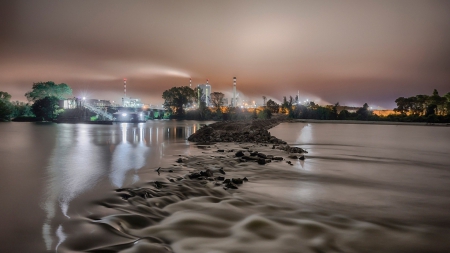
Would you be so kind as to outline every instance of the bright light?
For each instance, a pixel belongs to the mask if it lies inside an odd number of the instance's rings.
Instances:
[[[122,117],[123,115],[124,117],[128,115],[126,113],[122,113]]]
[[[83,100],[86,100],[86,97],[83,97]]]
[[[141,116],[142,116],[142,113],[138,114]]]

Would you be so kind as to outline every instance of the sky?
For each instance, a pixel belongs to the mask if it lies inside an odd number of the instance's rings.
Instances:
[[[147,104],[161,104],[163,91],[175,86],[188,86],[190,77],[194,86],[209,81],[213,91],[222,92],[231,97],[233,77],[237,77],[237,90],[243,98],[262,104],[262,95],[280,102],[284,96],[295,96],[299,91],[301,100],[308,99],[321,104],[333,104],[338,102],[342,105],[359,106],[366,102],[375,108],[390,109],[395,107],[395,99],[401,96],[413,96],[419,94],[431,94],[434,88],[442,95],[450,91],[450,1],[394,1],[267,1],[263,0],[249,1],[169,1],[40,1],[17,1],[0,1],[0,90],[10,93],[13,100],[26,101],[24,94],[30,90],[34,82],[49,81],[68,84],[73,90],[73,96],[120,101],[123,96],[123,79],[127,78],[127,95],[141,100]]]

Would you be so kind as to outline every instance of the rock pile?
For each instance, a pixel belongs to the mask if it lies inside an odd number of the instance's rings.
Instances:
[[[243,121],[229,121],[219,122],[203,127],[188,138],[189,141],[206,143],[211,142],[239,142],[262,143],[283,144],[287,143],[273,136],[267,130],[273,127],[284,121],[284,118],[277,118],[275,119]]]

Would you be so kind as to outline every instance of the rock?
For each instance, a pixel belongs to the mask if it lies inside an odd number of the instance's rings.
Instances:
[[[168,170],[169,173],[173,173],[173,170]]]
[[[229,183],[230,182],[232,181],[230,179],[226,179],[222,182],[225,184]]]
[[[210,177],[208,177],[207,180],[210,181],[214,181],[214,178]]]
[[[156,181],[153,183],[156,188],[159,189],[163,187],[162,183],[158,181]]]
[[[221,181],[225,180],[225,177],[221,176],[219,176],[215,178],[217,179],[215,180]]]
[[[269,159],[273,159],[274,156],[272,155],[267,155],[266,158]]]
[[[230,189],[238,189],[238,186],[235,184],[231,182],[228,182],[224,187],[225,190]]]
[[[201,171],[200,174],[202,176],[209,177],[213,177],[213,172],[209,169],[205,170],[207,171]]]
[[[266,159],[268,157],[266,155],[262,153],[258,153],[257,155],[258,157]]]
[[[219,171],[221,174],[226,174],[223,168],[220,168]]]
[[[305,160],[305,156],[303,155],[298,158],[301,160]]]
[[[243,181],[248,182],[249,180],[245,177],[244,176]]]
[[[183,159],[181,158],[179,158],[175,161],[178,163],[183,163]]]
[[[169,180],[170,182],[174,182],[176,181],[172,178],[170,178]]]
[[[218,149],[220,150],[217,150],[217,152],[224,152],[226,151],[222,149]]]
[[[269,159],[265,159],[266,164],[267,163],[269,163],[273,160]]]
[[[201,177],[200,173],[198,173],[194,172],[195,173],[191,173],[189,176],[190,179],[192,179]]]
[[[281,157],[273,157],[273,160],[281,161],[284,159]]]
[[[244,181],[240,178],[233,178],[231,179],[232,183],[237,184],[242,184],[243,182]]]
[[[298,155],[289,155],[288,158],[295,159],[299,158],[296,156]]]
[[[237,151],[235,154],[236,157],[240,157],[244,156],[244,152],[242,151]]]
[[[258,164],[262,165],[266,164],[266,160],[262,158],[259,158],[257,162],[258,162]]]

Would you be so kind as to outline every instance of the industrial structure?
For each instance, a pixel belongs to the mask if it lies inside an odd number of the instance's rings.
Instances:
[[[237,102],[236,91],[236,77],[233,77],[233,97],[231,102],[233,107],[237,107],[238,106]]]
[[[204,102],[205,102],[206,106],[210,106],[211,102],[211,86],[209,85],[209,81],[207,78],[206,84],[201,84],[197,85],[198,90],[197,88],[198,95],[197,93],[198,99],[199,101]]]

